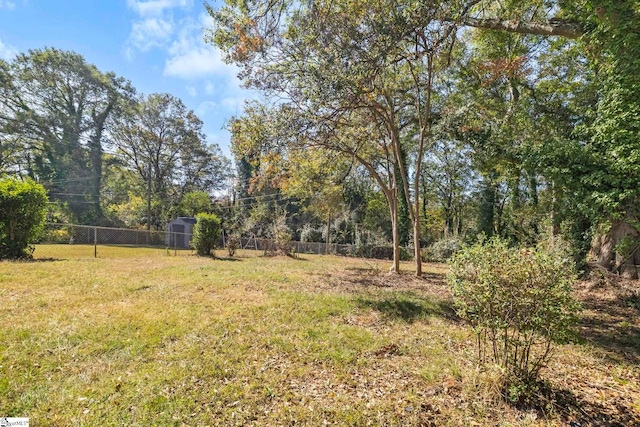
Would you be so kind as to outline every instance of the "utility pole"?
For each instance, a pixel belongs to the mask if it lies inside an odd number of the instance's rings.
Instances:
[[[327,220],[327,231],[326,240],[325,255],[328,255],[329,253],[330,239],[330,235],[331,227],[330,229],[331,217],[331,213],[329,210]]]
[[[147,199],[147,231],[150,231],[151,227],[151,194],[152,178],[151,169],[151,165],[150,161],[148,166]]]

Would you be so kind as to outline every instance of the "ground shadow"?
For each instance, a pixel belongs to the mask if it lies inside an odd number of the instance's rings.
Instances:
[[[0,259],[0,262],[24,263],[33,263],[52,262],[68,260],[68,258],[54,258],[48,257],[50,258],[38,258],[26,259],[28,258],[22,259]]]
[[[221,257],[214,255],[195,255],[197,256],[210,259],[213,261],[220,261],[237,262],[241,262],[242,260],[241,258],[235,257]]]
[[[640,425],[640,418],[631,406],[634,402],[617,401],[615,405],[605,406],[599,403],[582,398],[570,390],[554,388],[545,382],[539,382],[537,386],[537,392],[532,394],[529,398],[514,405],[520,410],[533,411],[537,412],[541,418],[548,418],[558,414],[569,426],[579,426],[583,427],[592,426],[614,427],[623,426]]]
[[[422,279],[442,285],[446,285],[446,275],[441,273],[437,273],[425,272],[422,275]]]
[[[391,288],[394,290],[408,290],[419,291],[427,293],[440,293],[444,290],[447,295],[450,295],[446,281],[446,275],[439,273],[425,273],[420,277],[416,277],[413,273],[403,272],[398,274],[394,273],[389,273],[376,267],[367,268],[365,267],[348,267],[341,271],[334,271],[323,274],[327,281],[336,287],[350,288],[355,290],[369,287],[376,288]]]
[[[441,317],[451,321],[457,322],[459,320],[450,302],[441,300],[435,300],[422,297],[413,293],[402,292],[394,294],[386,295],[380,298],[375,296],[358,298],[356,301],[359,307],[376,310],[386,318],[392,320],[400,320],[411,323],[417,320],[424,319],[434,316]]]
[[[234,257],[219,257],[215,256],[211,258],[216,261],[221,261],[236,262],[240,262],[244,261],[240,258]]]
[[[268,258],[284,258],[293,260],[298,261],[308,261],[308,258],[305,258],[297,254],[285,253],[287,254],[277,253],[266,253],[261,256],[261,257]]]
[[[625,362],[635,364],[640,364],[640,311],[634,306],[628,304],[626,298],[611,298],[596,290],[585,295],[581,298],[583,305],[583,314],[579,324],[581,341],[592,344],[606,351],[609,357],[616,363]]]

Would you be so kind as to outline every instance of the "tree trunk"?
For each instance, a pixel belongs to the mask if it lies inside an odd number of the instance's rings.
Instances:
[[[101,143],[100,141],[102,132],[100,131],[97,135],[92,138],[90,142],[90,159],[92,171],[95,175],[90,180],[90,191],[91,199],[95,212],[95,220],[99,223],[103,217],[100,202],[102,178],[102,155],[103,155]]]
[[[150,231],[151,227],[151,206],[152,182],[151,167],[149,166],[148,178],[147,187],[147,231]]]
[[[631,225],[632,221],[628,219],[615,223],[606,233],[597,235],[592,240],[591,256],[599,267],[618,274],[622,277],[628,279],[639,279],[640,251],[640,233]]]
[[[388,273],[400,274],[400,250],[398,222],[398,218],[397,191],[391,191],[387,198],[388,198],[390,212],[392,225],[393,247],[393,263]]]
[[[495,214],[496,194],[495,185],[492,178],[488,177],[484,177],[481,186],[481,191],[479,211],[478,231],[485,234],[486,238],[493,236],[495,228]]]
[[[416,268],[416,276],[421,278],[422,274],[421,246],[420,243],[420,219],[419,215],[415,215],[413,226],[414,226],[414,252]],[[416,212],[418,211],[418,206],[416,206]],[[416,205],[419,203],[416,200]]]
[[[331,229],[330,225],[331,221],[331,213],[329,213],[327,217],[327,231],[326,238],[325,251],[325,255],[329,255],[330,241],[330,235]]]

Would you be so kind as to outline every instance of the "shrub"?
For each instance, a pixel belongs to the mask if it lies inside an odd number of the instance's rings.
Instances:
[[[221,220],[216,214],[201,213],[196,216],[197,221],[195,226],[191,245],[196,250],[198,255],[203,256],[210,256],[221,236]]]
[[[305,242],[323,242],[324,240],[323,234],[323,230],[319,228],[315,228],[309,224],[305,224],[300,231],[300,241]]]
[[[520,250],[508,247],[507,242],[494,237],[486,243],[464,248],[452,258],[449,281],[453,288],[455,303],[458,314],[471,323],[477,336],[478,358],[481,363],[493,363],[499,365],[505,374],[503,391],[506,398],[514,403],[526,395],[527,390],[535,385],[540,369],[547,365],[551,356],[552,344],[564,342],[570,339],[580,306],[572,297],[571,288],[576,276],[571,258],[557,248],[540,245],[535,248]]]
[[[281,211],[276,213],[273,223],[269,227],[268,234],[269,238],[273,240],[273,247],[271,251],[268,252],[273,255],[288,255],[291,251],[291,245],[292,235],[289,228],[286,223],[286,211]]]
[[[445,262],[452,257],[455,253],[461,249],[462,245],[461,241],[457,239],[443,239],[432,244],[421,251],[421,257],[424,262]]]
[[[234,232],[229,235],[226,242],[227,250],[229,257],[233,257],[234,256],[237,249],[239,249],[241,243],[241,239],[239,234]]]
[[[33,244],[42,232],[45,220],[47,203],[48,199],[44,187],[31,180],[23,181],[7,178],[0,180],[0,259],[5,258],[14,259],[31,257],[33,252]]]
[[[66,227],[59,229],[48,229],[41,233],[37,239],[36,243],[58,244],[69,244],[73,239],[72,235],[68,229]]]

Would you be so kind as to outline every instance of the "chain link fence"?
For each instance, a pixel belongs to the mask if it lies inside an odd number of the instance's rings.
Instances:
[[[154,254],[166,256],[190,255],[194,253],[190,246],[192,234],[169,231],[153,231],[66,224],[47,223],[44,235],[35,246],[34,258],[96,257],[127,257],[145,254]],[[321,242],[310,242],[290,241],[287,246],[295,253],[324,255],[328,254],[385,259],[392,259],[393,251],[391,247],[366,245],[341,244]],[[252,250],[266,252],[274,250],[276,243],[272,240],[252,236],[240,239],[239,249]],[[223,234],[217,245],[218,248],[225,248],[228,238]]]
[[[294,253],[302,253],[322,255],[331,254],[345,255],[346,256],[351,255],[355,246],[351,244],[341,244],[321,242],[310,242],[292,241],[288,243],[288,245]],[[241,238],[241,248],[260,251],[272,251],[276,246],[275,242],[269,239],[250,237],[250,238]]]
[[[346,244],[319,242],[312,242],[290,241],[287,246],[294,252],[301,254],[310,254],[325,255],[329,254],[347,256],[383,259],[393,259],[393,248],[390,246],[366,245]],[[240,248],[261,251],[271,251],[276,247],[276,243],[269,239],[259,238],[253,237],[240,239]],[[401,256],[405,259],[410,258],[409,249],[401,248]]]
[[[48,223],[44,235],[35,246],[34,257],[39,258],[82,257],[103,257],[132,256],[144,252],[168,255],[192,254],[190,246],[192,234],[163,231],[153,231],[89,226],[70,224],[58,224]]]

